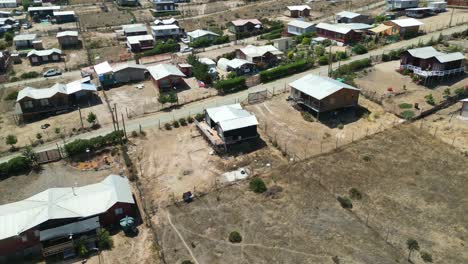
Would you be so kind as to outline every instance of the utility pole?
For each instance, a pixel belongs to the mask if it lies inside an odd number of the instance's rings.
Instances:
[[[332,59],[331,46],[330,44],[329,49],[329,58],[328,73],[328,77],[331,77],[332,71],[332,61],[333,63]]]
[[[449,29],[451,26],[453,17],[455,8],[452,8],[452,11],[449,23]]]
[[[121,113],[122,121],[124,135],[127,140],[128,138],[127,137],[125,124],[124,120],[124,116],[123,113]]]
[[[83,128],[84,128],[82,117],[82,115],[80,107],[78,107],[80,119],[82,129]]]

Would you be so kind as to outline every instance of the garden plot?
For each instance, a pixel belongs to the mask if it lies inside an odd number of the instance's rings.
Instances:
[[[396,71],[399,67],[399,61],[392,61],[375,65],[364,72],[364,74],[355,79],[355,82],[362,91],[365,96],[371,98],[376,101],[381,102],[385,109],[398,114],[407,110],[412,111],[416,116],[421,110],[423,111],[433,107],[427,101],[425,97],[431,93],[436,104],[442,100],[445,89],[450,89],[450,94],[453,95],[456,89],[468,85],[468,79],[459,76],[450,81],[441,82],[439,85],[432,89],[419,85],[412,81],[411,77],[402,75]],[[415,104],[419,104],[419,109],[414,109]]]
[[[350,111],[339,114],[337,118],[329,120],[325,123],[316,122],[314,118],[312,122],[305,120],[300,111],[294,108],[293,105],[285,101],[289,94],[283,94],[263,103],[248,106],[245,108],[254,113],[259,120],[260,124],[259,130],[265,140],[269,140],[272,144],[277,146],[280,150],[292,157],[297,157],[301,159],[332,150],[333,149],[361,138],[383,130],[398,124],[401,121],[393,115],[385,112],[381,106],[366,99],[362,95],[359,99],[360,110],[356,110],[356,114]]]
[[[423,263],[419,253],[424,252],[431,254],[435,263],[465,263],[468,259],[464,246],[468,233],[465,221],[466,179],[464,173],[468,168],[467,159],[436,138],[411,126],[400,126],[344,147],[338,151],[278,169],[270,176],[263,177],[270,189],[283,190],[270,195],[256,194],[250,191],[247,183],[231,186],[196,199],[191,204],[180,204],[169,207],[166,212],[161,212],[160,237],[163,253],[168,263],[177,263],[194,258],[200,263],[331,263],[396,263],[406,263],[408,254],[406,241],[411,238],[418,240],[421,249],[412,253],[413,263]],[[348,196],[350,188],[355,188],[362,198],[354,197],[352,210],[342,209],[336,196]],[[228,237],[231,231],[238,231],[242,237],[242,242],[235,244],[229,242]]]

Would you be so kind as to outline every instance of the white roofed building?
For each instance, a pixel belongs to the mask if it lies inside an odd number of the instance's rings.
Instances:
[[[244,60],[253,63],[262,68],[267,67],[271,67],[275,65],[279,62],[280,58],[283,54],[282,52],[272,45],[257,46],[249,45],[244,48],[238,49],[236,51],[236,58]]]
[[[52,48],[53,49],[39,50],[33,50],[29,52],[28,51],[27,57],[32,65],[42,65],[40,64],[59,62],[62,60],[62,52],[60,49]]]
[[[156,19],[153,23],[156,25],[178,25],[178,21],[174,18],[170,18],[168,19]]]
[[[175,24],[171,24],[169,25],[159,25],[153,26],[151,27],[152,33],[152,34],[157,41],[160,38],[175,38],[180,36],[182,32],[179,26]]]
[[[407,18],[405,19],[401,19],[386,21],[384,21],[384,24],[388,26],[392,26],[392,34],[399,34],[402,38],[411,37],[417,35],[419,31],[420,26],[425,24],[413,18]]]
[[[324,23],[320,23],[315,26],[316,30],[318,36],[326,38],[344,44],[348,44],[356,42],[360,40],[362,35],[360,31],[372,28],[372,26],[370,25],[359,23],[351,23],[347,24],[343,23],[334,24]]]
[[[315,29],[314,24],[309,22],[307,22],[300,20],[293,20],[287,24],[287,30],[288,34],[295,35],[301,35],[307,33],[313,32]]]
[[[0,0],[0,8],[16,8],[17,6],[17,1],[15,0]]]
[[[118,224],[123,217],[136,215],[136,208],[131,189],[128,179],[122,176],[110,175],[101,182],[80,187],[51,188],[21,201],[0,205],[0,258],[11,255],[33,252],[41,253],[45,256],[62,253],[66,250],[73,250],[75,246],[74,242],[79,240],[80,236],[85,234],[89,237],[96,234],[97,228]],[[62,246],[57,247],[58,243]]]
[[[213,136],[210,141],[214,142],[218,139],[220,139],[221,143],[225,147],[228,145],[251,139],[257,138],[258,136],[257,130],[258,122],[257,118],[251,113],[246,110],[244,110],[240,104],[233,104],[231,105],[226,105],[218,107],[208,108],[205,111],[205,119],[206,125],[204,124],[197,126],[205,133],[212,133],[216,130],[217,136]]]
[[[287,15],[294,18],[305,17],[306,17],[310,16],[310,12],[311,8],[307,5],[296,5],[292,6],[287,6]]]
[[[349,11],[342,11],[336,14],[336,22],[339,23],[369,23],[369,18],[368,16],[353,12]]]
[[[190,32],[187,32],[187,36],[188,36],[190,42],[192,42],[201,39],[207,39],[212,41],[221,35],[218,34],[207,30],[200,29],[195,30]]]
[[[359,89],[339,81],[330,78],[311,74],[309,74],[289,84],[291,88],[291,96],[295,102],[305,106],[318,114],[322,112],[326,112],[346,108],[358,106]]]
[[[142,24],[130,24],[128,25],[122,25],[122,29],[124,33],[124,35],[128,37],[129,36],[146,35],[148,34],[146,25]]]
[[[17,49],[22,49],[29,48],[33,47],[33,42],[36,41],[37,37],[37,35],[35,34],[22,34],[14,36],[13,41],[14,44]]]
[[[460,52],[444,53],[438,51],[430,46],[414,49],[410,49],[401,54],[400,69],[403,70],[407,69],[424,78],[438,78],[448,76],[460,75],[464,73],[464,64],[465,58],[464,54]]]
[[[171,89],[176,88],[185,84],[183,78],[187,77],[177,66],[170,64],[158,64],[158,65],[147,67],[148,71],[153,81],[157,87],[161,90],[167,90]]]
[[[386,0],[387,6],[389,10],[404,10],[410,8],[414,8],[418,7],[419,3],[419,0]]]

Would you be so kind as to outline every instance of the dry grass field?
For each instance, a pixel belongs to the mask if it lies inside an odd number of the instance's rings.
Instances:
[[[422,250],[412,253],[413,263],[422,263],[420,252],[431,253],[435,263],[467,263],[466,240],[468,236],[468,227],[466,222],[468,158],[438,139],[411,125],[403,125],[371,136],[327,154],[318,156],[305,161],[282,167],[268,174],[261,174],[269,187],[280,186],[283,190],[270,196],[249,192],[247,182],[221,189],[196,199],[193,203],[170,206],[159,214],[161,222],[159,228],[163,252],[168,263],[179,263],[184,260],[191,260],[191,254],[201,263],[336,263],[337,258],[342,263],[407,263],[406,241],[410,238],[417,239]],[[349,188],[356,188],[362,195],[362,199],[353,199],[353,209],[343,209],[337,201],[336,196],[349,196]],[[238,231],[243,237],[241,244],[232,244],[227,239],[230,231]]]

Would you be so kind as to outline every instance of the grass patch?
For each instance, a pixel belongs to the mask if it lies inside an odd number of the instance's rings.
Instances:
[[[414,111],[410,110],[406,110],[400,113],[400,114],[403,118],[407,120],[412,119],[415,115]]]
[[[412,104],[406,103],[401,103],[400,105],[399,103],[399,108],[404,109],[410,109],[414,106]]]

